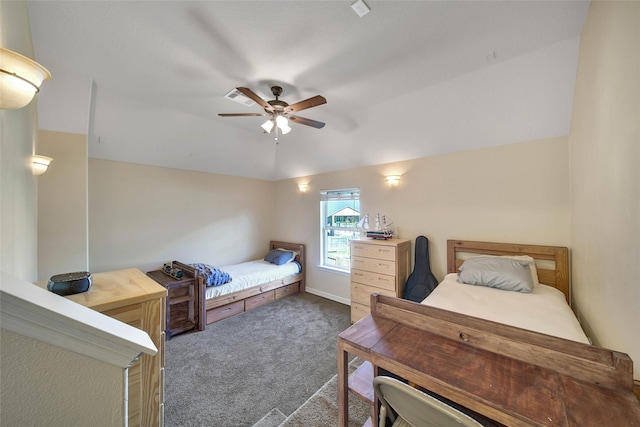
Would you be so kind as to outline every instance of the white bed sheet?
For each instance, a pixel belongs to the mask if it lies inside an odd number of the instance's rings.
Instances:
[[[562,338],[589,344],[588,339],[568,304],[563,293],[553,287],[541,284],[534,287],[532,293],[523,293],[458,283],[456,273],[450,273],[446,277],[426,299],[421,302],[423,304],[509,325]]]
[[[290,262],[282,265],[276,265],[263,260],[255,260],[237,264],[220,267],[220,270],[229,273],[232,278],[231,282],[220,286],[207,287],[206,290],[205,298],[208,299],[224,295],[272,281],[280,279],[298,273],[300,268],[298,264],[294,262]]]

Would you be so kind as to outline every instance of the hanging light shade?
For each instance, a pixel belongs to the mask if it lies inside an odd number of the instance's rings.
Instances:
[[[264,122],[261,126],[266,133],[270,133],[274,126],[274,124],[272,120],[266,120],[268,121]]]
[[[48,80],[51,76],[49,71],[34,61],[24,56],[10,50],[4,48],[0,48],[0,109],[17,109],[22,108],[29,104],[39,89],[44,80]]]
[[[283,135],[287,134],[291,131],[291,127],[288,124],[288,119],[285,117],[281,116],[277,116],[276,118],[276,122],[278,126],[278,127]]]
[[[285,125],[283,126],[279,126],[280,129],[282,134],[284,135],[288,134],[291,130],[291,127],[287,126],[289,125]]]

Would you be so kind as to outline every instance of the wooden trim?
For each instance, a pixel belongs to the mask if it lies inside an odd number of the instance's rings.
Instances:
[[[379,369],[383,369],[504,425],[517,426],[632,425],[640,416],[640,405],[633,394],[632,361],[626,354],[467,316],[392,297],[373,295],[371,301],[372,313],[338,335],[338,425],[346,427],[348,423],[348,406],[347,353],[363,358]]]
[[[457,240],[447,240],[447,273],[456,273],[463,262],[462,254],[487,255],[503,256],[508,255],[529,255],[537,261],[552,261],[554,265],[551,269],[537,267],[540,283],[554,287],[564,293],[567,304],[571,304],[569,272],[569,252],[567,247],[520,244],[487,242]]]
[[[137,328],[130,326],[96,311],[71,301],[33,284],[27,283],[3,272],[0,275],[0,319],[3,328],[19,334],[123,368],[129,367],[141,353],[155,355],[158,350],[147,333]]]
[[[306,283],[305,284],[306,274],[306,254],[305,245],[300,243],[295,243],[279,241],[270,241],[270,249],[282,248],[298,252],[298,255],[295,260],[299,263],[301,267],[301,272],[298,274],[301,275],[300,282],[300,292],[304,292]]]
[[[632,362],[628,355],[623,353],[514,327],[509,325],[471,317],[457,313],[397,298],[374,294],[371,298],[371,316],[387,318],[403,324],[409,324],[418,329],[458,341],[463,340],[466,344],[482,349],[492,351],[499,348],[502,354],[559,372],[607,387],[633,391]]]

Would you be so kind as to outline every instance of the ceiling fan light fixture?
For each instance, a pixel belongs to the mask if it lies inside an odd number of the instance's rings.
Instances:
[[[279,126],[279,130],[280,129],[282,134],[284,135],[288,134],[291,130],[291,126],[290,128],[288,125],[283,126]]]
[[[275,120],[278,127],[283,135],[284,135],[288,134],[291,130],[291,128],[288,124],[288,120],[285,116],[278,115]]]
[[[274,126],[274,122],[271,120],[266,120],[261,126],[266,133],[270,133],[272,130]]]
[[[296,123],[313,127],[319,129],[324,127],[325,123],[290,114],[310,108],[325,104],[327,102],[325,98],[319,95],[300,101],[290,105],[287,103],[278,99],[282,92],[281,86],[272,86],[271,90],[275,98],[274,100],[266,101],[250,89],[245,87],[237,87],[235,91],[228,93],[226,97],[230,99],[237,100],[242,97],[249,99],[263,108],[264,113],[219,113],[218,115],[222,117],[253,116],[266,116],[270,118],[261,125],[264,132],[271,134],[275,129],[275,140],[278,141],[278,134],[285,135],[291,131],[289,124],[290,119]]]
[[[288,121],[286,117],[280,115],[276,117],[276,122],[279,128],[280,126],[281,130],[282,128],[288,126]]]

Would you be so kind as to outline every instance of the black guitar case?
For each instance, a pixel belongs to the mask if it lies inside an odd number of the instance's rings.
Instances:
[[[424,236],[417,236],[415,246],[415,262],[414,269],[407,281],[405,286],[403,298],[415,302],[420,302],[430,294],[437,286],[438,282],[431,272],[429,262],[428,239]]]

